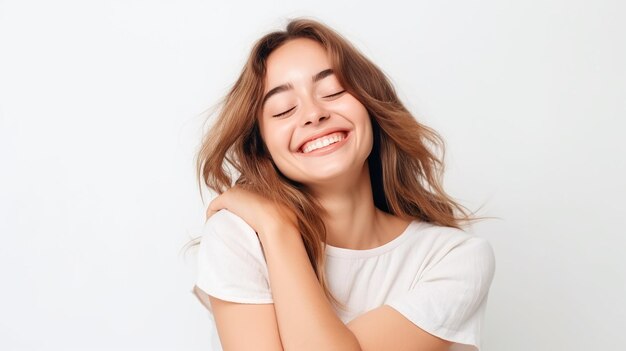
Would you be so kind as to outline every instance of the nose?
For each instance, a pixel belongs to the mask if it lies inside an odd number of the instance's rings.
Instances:
[[[309,103],[305,105],[305,110],[303,114],[303,118],[302,125],[306,126],[312,124],[317,124],[329,118],[330,116],[329,112],[325,110],[313,101],[309,101]]]

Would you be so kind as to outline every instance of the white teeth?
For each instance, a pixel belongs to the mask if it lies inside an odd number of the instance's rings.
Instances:
[[[344,132],[338,132],[336,133],[330,134],[308,142],[302,147],[303,153],[308,153],[315,150],[329,145],[340,141],[344,139]]]

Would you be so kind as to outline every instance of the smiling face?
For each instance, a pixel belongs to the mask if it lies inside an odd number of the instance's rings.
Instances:
[[[265,81],[264,102],[259,118],[259,125],[262,138],[277,168],[288,178],[306,185],[321,185],[347,177],[356,177],[361,174],[367,159],[372,149],[372,128],[367,110],[360,102],[342,87],[332,70],[330,60],[324,48],[317,42],[311,39],[299,38],[288,41],[271,53],[267,60]]]

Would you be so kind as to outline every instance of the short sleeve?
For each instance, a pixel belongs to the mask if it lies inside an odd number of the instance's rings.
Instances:
[[[196,286],[207,294],[226,301],[256,304],[273,302],[269,283],[267,267],[260,241],[252,228],[241,218],[226,210],[221,210],[210,217],[204,225],[197,257],[197,275]]]
[[[485,238],[469,236],[460,243],[456,242],[443,252],[439,259],[426,268],[414,286],[406,293],[386,303],[402,314],[420,328],[443,339],[454,342],[450,350],[455,351],[475,351],[480,349],[481,337],[481,330],[486,309],[489,289],[495,273],[495,256],[492,247]]]

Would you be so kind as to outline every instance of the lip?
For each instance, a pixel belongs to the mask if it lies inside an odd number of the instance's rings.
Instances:
[[[311,157],[324,156],[331,153],[340,148],[351,138],[351,132],[346,132],[345,138],[340,141],[315,150],[308,153],[298,152],[299,155],[305,157]]]
[[[315,139],[319,138],[323,136],[337,132],[344,132],[346,135],[346,140],[349,133],[349,131],[343,128],[331,128],[333,129],[328,129],[316,134],[308,138],[300,143],[296,150],[297,150],[298,153],[303,153],[302,151],[302,147],[308,142]]]

